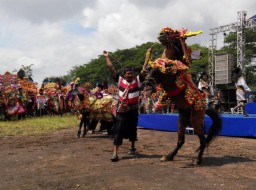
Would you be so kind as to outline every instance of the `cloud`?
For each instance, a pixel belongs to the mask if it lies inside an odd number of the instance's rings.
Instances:
[[[82,11],[85,6],[93,6],[95,1],[87,0],[32,0],[1,0],[0,3],[1,10],[14,19],[18,19],[16,18],[27,20],[33,23],[38,24],[39,24],[45,21],[50,22],[56,22],[58,21],[67,19],[74,16],[78,14]]]
[[[237,11],[244,10],[248,12],[248,18],[255,14],[256,6],[252,1],[248,0],[241,1],[237,0],[232,1],[226,0],[219,1],[203,0],[192,1],[184,0],[142,0],[138,1],[134,0],[71,0],[0,0],[0,59],[1,63],[0,74],[8,70],[10,71],[21,68],[21,65],[28,65],[33,64],[33,77],[35,81],[40,83],[45,77],[54,76],[61,76],[67,74],[74,66],[86,64],[91,60],[102,54],[103,49],[111,51],[133,47],[149,41],[157,41],[156,37],[160,29],[167,26],[174,28],[186,28],[192,31],[201,30],[205,31],[202,35],[187,39],[189,44],[196,43],[207,46],[209,41],[209,29],[215,27],[228,24],[237,21]]]

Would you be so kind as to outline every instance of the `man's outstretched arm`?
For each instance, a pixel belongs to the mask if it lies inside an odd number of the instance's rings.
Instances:
[[[110,70],[112,73],[112,77],[115,78],[116,78],[116,75],[117,73],[110,59],[109,54],[105,49],[103,52],[104,57],[105,55],[107,65]]]

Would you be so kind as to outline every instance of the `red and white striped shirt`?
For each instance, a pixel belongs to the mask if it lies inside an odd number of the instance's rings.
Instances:
[[[123,100],[123,96],[124,92],[128,85],[129,84],[130,84],[129,88],[128,97],[128,105],[130,105],[137,104],[139,99],[140,93],[140,88],[142,84],[143,80],[142,82],[140,75],[139,75],[133,79],[130,83],[126,81],[127,80],[120,76],[119,76],[117,84],[118,84],[119,90],[119,101],[121,102]]]

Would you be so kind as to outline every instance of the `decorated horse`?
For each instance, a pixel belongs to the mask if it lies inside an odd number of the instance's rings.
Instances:
[[[202,163],[202,159],[204,151],[214,139],[216,137],[222,126],[222,120],[216,111],[212,109],[206,109],[206,101],[205,94],[198,89],[193,83],[190,75],[187,71],[191,64],[191,51],[186,44],[185,40],[187,37],[196,35],[201,33],[201,31],[197,32],[188,32],[184,29],[178,30],[173,30],[168,27],[161,30],[158,36],[160,43],[166,47],[161,57],[153,61],[150,60],[152,48],[147,51],[145,63],[143,69],[148,70],[148,75],[146,79],[146,84],[155,86],[158,85],[157,89],[159,89],[164,92],[159,99],[163,101],[169,98],[175,105],[178,109],[179,114],[178,123],[178,140],[177,145],[174,150],[165,155],[161,159],[161,161],[168,161],[173,160],[175,156],[184,143],[185,141],[186,126],[192,126],[200,141],[200,145],[197,151],[199,152],[197,158],[195,158],[194,163],[198,165]],[[212,124],[205,138],[203,126],[205,114],[209,116],[212,120]]]
[[[99,99],[96,98],[93,93],[88,93],[87,91],[83,91],[76,95],[74,98],[73,105],[74,103],[73,110],[74,108],[75,112],[83,109],[84,108],[86,108],[90,113],[89,118],[92,119],[100,120],[109,121],[109,122],[113,120],[113,113],[114,107],[116,104],[115,100],[114,99],[111,95],[104,96],[103,98]]]
[[[6,105],[6,111],[8,120],[12,119],[10,118],[12,117],[22,115],[26,113],[25,107],[23,105],[21,101],[17,96],[13,95],[14,96],[9,97]]]
[[[62,91],[57,83],[52,82],[50,83],[45,84],[44,88],[44,92],[47,96],[48,97],[46,102],[45,103],[46,109],[49,115],[61,115],[61,116],[65,113],[66,109],[66,106],[64,97],[65,95],[63,91]]]

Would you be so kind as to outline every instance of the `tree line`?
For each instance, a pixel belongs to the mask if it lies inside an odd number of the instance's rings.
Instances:
[[[111,75],[106,65],[105,57],[101,55],[97,58],[93,59],[89,62],[82,65],[78,65],[73,67],[68,73],[69,74],[59,77],[49,77],[45,78],[43,82],[49,81],[52,82],[56,82],[61,81],[62,83],[74,81],[78,76],[81,83],[88,82],[95,86],[98,81],[104,81],[109,84],[114,82],[111,77]],[[158,43],[156,44],[152,42],[148,42],[141,45],[136,46],[132,48],[120,50],[113,52],[109,52],[114,66],[118,72],[122,73],[122,68],[126,66],[130,66],[134,68],[136,74],[140,72],[145,58],[145,54],[148,48],[154,45],[152,56],[152,60],[160,57],[164,49],[162,45]],[[245,34],[246,43],[245,48],[245,54],[246,60],[245,64],[246,68],[246,79],[248,84],[254,89],[256,84],[255,69],[254,67],[250,65],[252,58],[256,56],[256,32],[250,29],[246,29]],[[191,73],[193,79],[196,84],[202,72],[208,72],[208,47],[203,46],[199,44],[193,44],[189,46],[192,50],[200,50],[200,60],[193,60],[192,65],[188,72]],[[232,53],[234,56],[234,60],[236,60],[237,43],[236,32],[232,32],[225,36],[224,41],[224,46],[218,50],[214,51],[217,53]],[[235,88],[234,83],[224,85],[220,85],[217,87],[223,89],[231,88]],[[233,68],[236,68],[236,63],[234,63]]]

